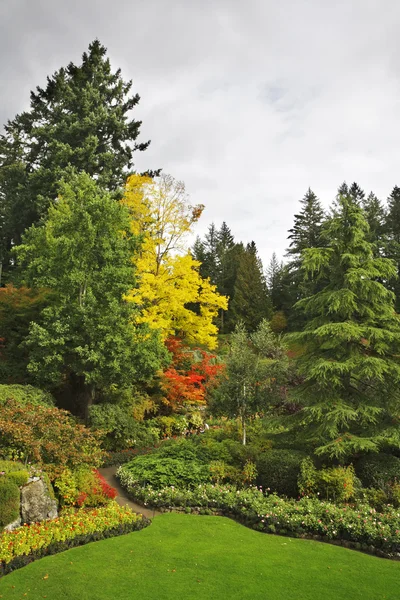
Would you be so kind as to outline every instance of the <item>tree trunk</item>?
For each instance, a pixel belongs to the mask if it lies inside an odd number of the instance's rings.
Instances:
[[[92,386],[87,385],[85,388],[83,396],[85,404],[84,405],[84,416],[85,424],[88,425],[89,421],[89,417],[90,407],[94,404],[95,394],[95,388],[92,384]]]
[[[241,421],[242,419],[242,444],[245,445],[246,445],[246,429],[245,418],[243,414]]]

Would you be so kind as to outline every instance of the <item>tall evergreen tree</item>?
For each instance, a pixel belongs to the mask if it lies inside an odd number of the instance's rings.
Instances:
[[[397,278],[392,280],[390,283],[390,287],[396,295],[396,308],[397,312],[400,312],[400,238],[400,188],[395,185],[388,199],[388,208],[386,218],[385,228],[387,237],[386,256],[394,261],[397,266]]]
[[[7,266],[11,245],[20,243],[22,232],[45,215],[51,201],[57,197],[58,182],[63,178],[66,169],[72,167],[78,172],[84,171],[96,180],[98,184],[109,191],[113,191],[124,183],[125,175],[132,167],[133,151],[144,151],[150,142],[137,143],[141,122],[132,118],[131,112],[139,102],[139,96],[131,94],[132,81],[123,81],[120,69],[113,72],[104,46],[96,39],[84,54],[80,66],[71,63],[47,79],[47,85],[31,93],[30,109],[18,115],[5,126],[5,133],[0,138],[0,249],[2,253],[0,259]]]
[[[310,248],[319,247],[323,245],[323,238],[322,234],[325,219],[325,215],[320,201],[310,187],[301,201],[301,211],[295,215],[293,228],[289,230],[289,235],[288,237],[291,241],[287,253],[291,260],[288,264],[285,272],[283,274],[282,283],[284,283],[287,297],[285,311],[289,318],[289,325],[291,329],[298,329],[302,327],[303,323],[298,314],[293,309],[294,304],[301,298],[310,295],[315,292],[315,283],[312,278],[305,280],[302,268],[302,254],[305,249]]]
[[[376,248],[375,252],[377,256],[382,254],[383,248],[385,244],[384,235],[385,234],[386,218],[385,210],[381,202],[372,191],[361,203],[369,226],[369,232],[367,236],[368,241],[374,244]]]
[[[339,458],[353,455],[365,451],[376,451],[386,445],[400,448],[400,431],[397,424],[400,417],[400,321],[394,310],[394,295],[380,282],[392,278],[397,273],[393,261],[383,258],[375,258],[373,245],[367,241],[368,225],[361,208],[348,196],[340,196],[338,200],[338,210],[330,221],[327,231],[327,247],[306,249],[304,253],[304,267],[308,273],[316,273],[320,281],[328,281],[321,290],[311,297],[303,299],[297,304],[307,317],[307,325],[302,333],[293,334],[293,338],[303,346],[304,351],[298,362],[300,372],[305,380],[300,389],[300,396],[303,406],[298,418],[308,437],[314,441],[318,454]]]
[[[250,331],[254,331],[262,320],[271,316],[272,310],[271,302],[268,293],[265,278],[261,261],[258,255],[255,243],[251,242],[240,256],[237,274],[231,306],[232,313],[237,323],[242,320],[246,327]]]
[[[349,195],[357,204],[362,205],[363,202],[365,198],[365,193],[361,188],[356,182],[353,182],[350,187],[349,190]]]
[[[300,212],[294,216],[294,227],[288,231],[290,235],[288,237],[291,241],[286,254],[291,257],[295,267],[301,266],[301,254],[305,248],[321,247],[321,235],[325,215],[320,201],[310,187],[300,202],[302,208]]]
[[[218,271],[217,288],[220,293],[228,297],[232,301],[234,292],[234,288],[236,280],[239,261],[239,254],[243,251],[243,247],[235,244],[234,237],[230,229],[224,221],[220,229],[217,233],[217,251]],[[232,315],[228,304],[228,311],[220,310],[220,332],[224,333],[229,330],[233,329],[232,322]]]
[[[219,268],[217,255],[218,247],[218,232],[214,223],[211,223],[205,236],[203,244],[204,251],[203,268],[205,274],[204,276],[210,278],[212,284],[218,285],[219,273]]]

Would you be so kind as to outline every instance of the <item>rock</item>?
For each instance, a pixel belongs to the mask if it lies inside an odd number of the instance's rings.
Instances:
[[[22,521],[20,516],[12,523],[11,523],[4,527],[4,531],[11,531],[19,527],[20,526]]]
[[[47,486],[41,478],[35,478],[22,487],[21,492],[21,510],[22,522],[27,523],[36,522],[55,518],[58,516],[56,500],[52,498]]]

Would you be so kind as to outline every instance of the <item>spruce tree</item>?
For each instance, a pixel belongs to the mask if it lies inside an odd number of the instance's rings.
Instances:
[[[392,260],[374,257],[374,247],[367,239],[369,228],[361,208],[349,196],[339,196],[336,212],[329,222],[326,233],[326,247],[306,249],[303,254],[303,265],[306,272],[313,274],[326,283],[322,289],[312,296],[299,301],[298,306],[307,317],[307,324],[302,333],[292,334],[293,339],[303,346],[303,353],[298,360],[298,366],[304,382],[299,391],[302,407],[297,417],[306,434],[315,444],[317,454],[337,458],[353,456],[361,452],[374,452],[385,446],[400,447],[400,431],[398,425],[400,414],[400,321],[394,310],[394,294],[381,283],[396,275],[396,268]]]
[[[385,210],[381,202],[372,191],[365,200],[362,201],[362,205],[369,228],[369,232],[367,238],[369,242],[375,244],[375,252],[377,256],[382,254],[383,248],[385,244],[384,234],[385,234],[386,217]]]
[[[234,288],[236,280],[239,260],[239,255],[240,251],[237,244],[235,244],[234,237],[230,229],[224,221],[220,229],[217,233],[217,251],[218,271],[217,288],[220,293],[232,300],[234,292]],[[230,323],[232,315],[229,312],[229,305],[227,311],[220,310],[220,330],[222,334],[233,328]]]
[[[357,203],[361,206],[364,201],[365,197],[365,193],[361,188],[356,182],[353,182],[350,187],[348,193],[351,198]]]
[[[149,142],[137,143],[141,122],[132,118],[131,112],[139,103],[139,96],[131,93],[132,81],[123,81],[120,69],[112,71],[105,47],[96,39],[83,55],[82,64],[76,67],[72,62],[47,79],[47,85],[31,93],[30,109],[18,115],[5,126],[5,132],[0,138],[0,226],[2,259],[6,267],[11,246],[20,243],[22,232],[45,215],[51,202],[57,197],[58,183],[65,175],[66,169],[72,168],[77,172],[85,172],[97,181],[99,185],[109,191],[115,190],[124,183],[125,175],[133,166],[132,159],[134,151],[147,149]]]
[[[294,304],[303,297],[313,294],[316,290],[315,283],[311,278],[304,280],[304,275],[302,269],[302,252],[307,248],[321,247],[323,243],[322,233],[325,219],[325,215],[320,201],[314,192],[309,188],[304,197],[300,202],[302,208],[300,212],[294,216],[294,227],[289,230],[289,235],[288,237],[291,241],[286,255],[291,259],[284,274],[284,278],[287,298],[285,310],[289,318],[289,324],[291,329],[298,329],[302,327],[303,323],[299,316],[293,309]]]
[[[203,244],[204,252],[203,264],[204,276],[210,278],[212,284],[218,285],[219,273],[219,268],[217,255],[218,243],[218,232],[214,223],[211,223],[205,236]]]
[[[242,321],[249,331],[254,331],[262,320],[271,316],[272,310],[271,302],[268,293],[265,278],[261,261],[258,256],[255,243],[251,242],[240,256],[232,301],[230,307],[234,318],[236,322]]]
[[[386,243],[386,256],[394,261],[397,267],[397,278],[392,280],[389,284],[396,297],[396,308],[397,312],[400,312],[400,231],[400,188],[395,185],[388,199],[388,208],[386,218],[385,229],[387,238]]]
[[[293,228],[289,230],[289,235],[288,237],[291,241],[286,254],[292,258],[292,264],[297,267],[301,266],[301,254],[305,248],[321,247],[321,235],[325,215],[320,201],[310,187],[300,202],[302,207],[300,213],[295,215]]]

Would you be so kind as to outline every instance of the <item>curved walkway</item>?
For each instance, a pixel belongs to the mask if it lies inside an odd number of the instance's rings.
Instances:
[[[117,466],[110,466],[112,467],[100,468],[99,471],[109,485],[116,489],[117,493],[116,502],[121,506],[128,506],[132,511],[143,515],[149,518],[151,518],[161,513],[158,511],[143,507],[129,499],[125,491],[121,486],[118,480],[115,475],[118,468]]]

